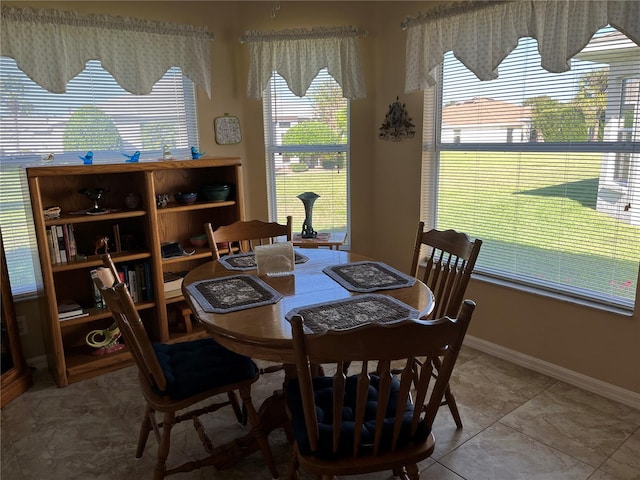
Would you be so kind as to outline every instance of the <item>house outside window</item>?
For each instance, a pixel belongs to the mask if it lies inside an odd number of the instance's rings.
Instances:
[[[34,83],[17,66],[13,59],[0,56],[0,119],[2,123],[2,135],[0,139],[0,181],[2,194],[0,198],[0,223],[14,295],[31,294],[38,289],[41,281],[36,242],[24,165],[37,163],[52,153],[56,163],[83,164],[79,157],[92,150],[95,163],[125,161],[123,153],[131,155],[136,151],[141,151],[141,160],[162,158],[163,145],[167,145],[175,158],[189,158],[189,146],[198,146],[198,136],[194,84],[176,67],[169,69],[148,95],[134,95],[123,90],[101,66],[99,61],[89,61],[84,71],[68,83],[66,93],[58,94],[50,93]]]
[[[435,199],[428,190],[435,185],[425,182],[425,205],[437,205],[435,225],[439,229],[453,228],[485,241],[476,266],[476,272],[503,280],[631,311],[636,295],[640,249],[640,138],[638,73],[640,69],[640,47],[612,28],[606,27],[598,32],[586,47],[572,59],[570,72],[554,74],[541,69],[536,40],[524,37],[499,67],[499,79],[481,82],[449,52],[444,58],[440,88],[441,113],[436,131],[437,175]],[[432,92],[426,92],[425,107],[431,100]],[[456,132],[461,131],[462,142],[456,142]],[[428,171],[428,162],[422,167]]]
[[[304,205],[297,195],[310,190],[320,195],[313,207],[313,228],[318,232],[349,232],[349,207],[348,196],[349,174],[349,101],[342,97],[340,85],[324,69],[315,78],[304,97],[298,97],[291,93],[284,79],[275,71],[263,96],[264,123],[268,185],[269,213],[271,220],[286,224],[286,216],[293,215],[293,231],[300,233],[305,217]]]
[[[633,141],[634,125],[638,122],[638,118],[640,107],[637,100],[640,96],[640,77],[636,78],[625,78],[622,82],[622,89],[620,105],[620,126],[618,132],[618,142],[626,143]],[[630,153],[625,152],[616,154],[614,169],[614,181],[628,185],[631,168],[632,157]]]

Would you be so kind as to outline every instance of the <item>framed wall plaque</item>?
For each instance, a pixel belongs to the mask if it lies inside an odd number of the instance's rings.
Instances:
[[[214,121],[215,139],[217,144],[223,145],[230,144],[238,144],[241,140],[241,136],[239,119],[237,117],[226,114],[224,116],[215,118]]]

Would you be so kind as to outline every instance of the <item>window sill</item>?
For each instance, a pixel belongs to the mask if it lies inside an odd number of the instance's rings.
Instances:
[[[587,300],[575,297],[569,295],[565,295],[542,288],[537,288],[533,286],[518,283],[489,276],[484,274],[474,273],[471,278],[478,281],[508,288],[535,295],[549,298],[563,302],[570,303],[596,310],[604,311],[631,319],[634,315],[633,310],[629,310],[624,308]]]

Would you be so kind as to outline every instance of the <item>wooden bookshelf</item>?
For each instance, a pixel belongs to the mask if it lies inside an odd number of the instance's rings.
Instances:
[[[163,273],[189,270],[212,259],[210,251],[200,247],[191,255],[162,259],[161,243],[178,242],[187,251],[193,250],[188,238],[204,232],[203,224],[210,221],[216,225],[225,225],[244,218],[241,162],[239,158],[203,158],[196,160],[150,161],[135,163],[118,163],[34,166],[26,168],[47,305],[47,316],[42,321],[48,364],[57,385],[63,386],[131,364],[132,360],[127,349],[99,357],[85,342],[86,334],[93,330],[109,328],[113,320],[106,309],[96,307],[89,271],[101,265],[99,255],[104,251],[95,252],[96,238],[108,237],[108,247],[117,268],[131,267],[139,274],[142,270],[146,289],[136,306],[152,340],[166,342],[180,341],[206,335],[201,329],[187,334],[176,328],[175,309],[170,307],[183,297],[164,298]],[[56,263],[46,231],[53,226],[71,224],[78,256],[68,255],[68,262]],[[232,194],[227,201],[210,202],[199,199],[191,206],[175,203],[174,194],[178,192],[199,191],[202,185],[224,183],[232,185]],[[57,306],[62,299],[73,299],[89,312],[87,316],[58,321]],[[94,205],[80,190],[99,188],[108,189],[99,205],[108,213],[90,215],[85,212]],[[42,211],[52,206],[61,207],[59,218],[45,219]],[[125,199],[132,192],[141,199],[141,204],[132,209],[126,208]],[[160,194],[169,194],[170,202],[164,209],[156,206],[156,196]],[[119,233],[120,251],[116,251],[115,233]]]

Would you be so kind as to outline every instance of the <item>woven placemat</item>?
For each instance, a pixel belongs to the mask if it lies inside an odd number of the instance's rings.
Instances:
[[[366,261],[362,261],[326,267],[322,270],[324,272],[348,290],[356,292],[372,292],[377,290],[402,288],[414,285],[416,279],[401,272],[381,262]]]
[[[206,312],[213,313],[227,313],[275,303],[281,299],[282,295],[256,276],[250,275],[237,275],[196,282],[187,286],[189,292]]]
[[[321,303],[293,309],[286,314],[285,319],[290,320],[295,315],[301,315],[303,319],[303,324],[306,330],[312,333],[316,333],[328,330],[345,330],[369,323],[393,323],[409,318],[415,319],[419,318],[419,312],[408,305],[390,296],[377,294],[362,294],[342,300]]]
[[[221,257],[218,261],[227,269],[230,270],[242,271],[255,270],[257,266],[254,252],[250,252],[246,253],[234,254]],[[295,263],[299,264],[307,262],[310,258],[297,252],[294,252],[295,258]]]

